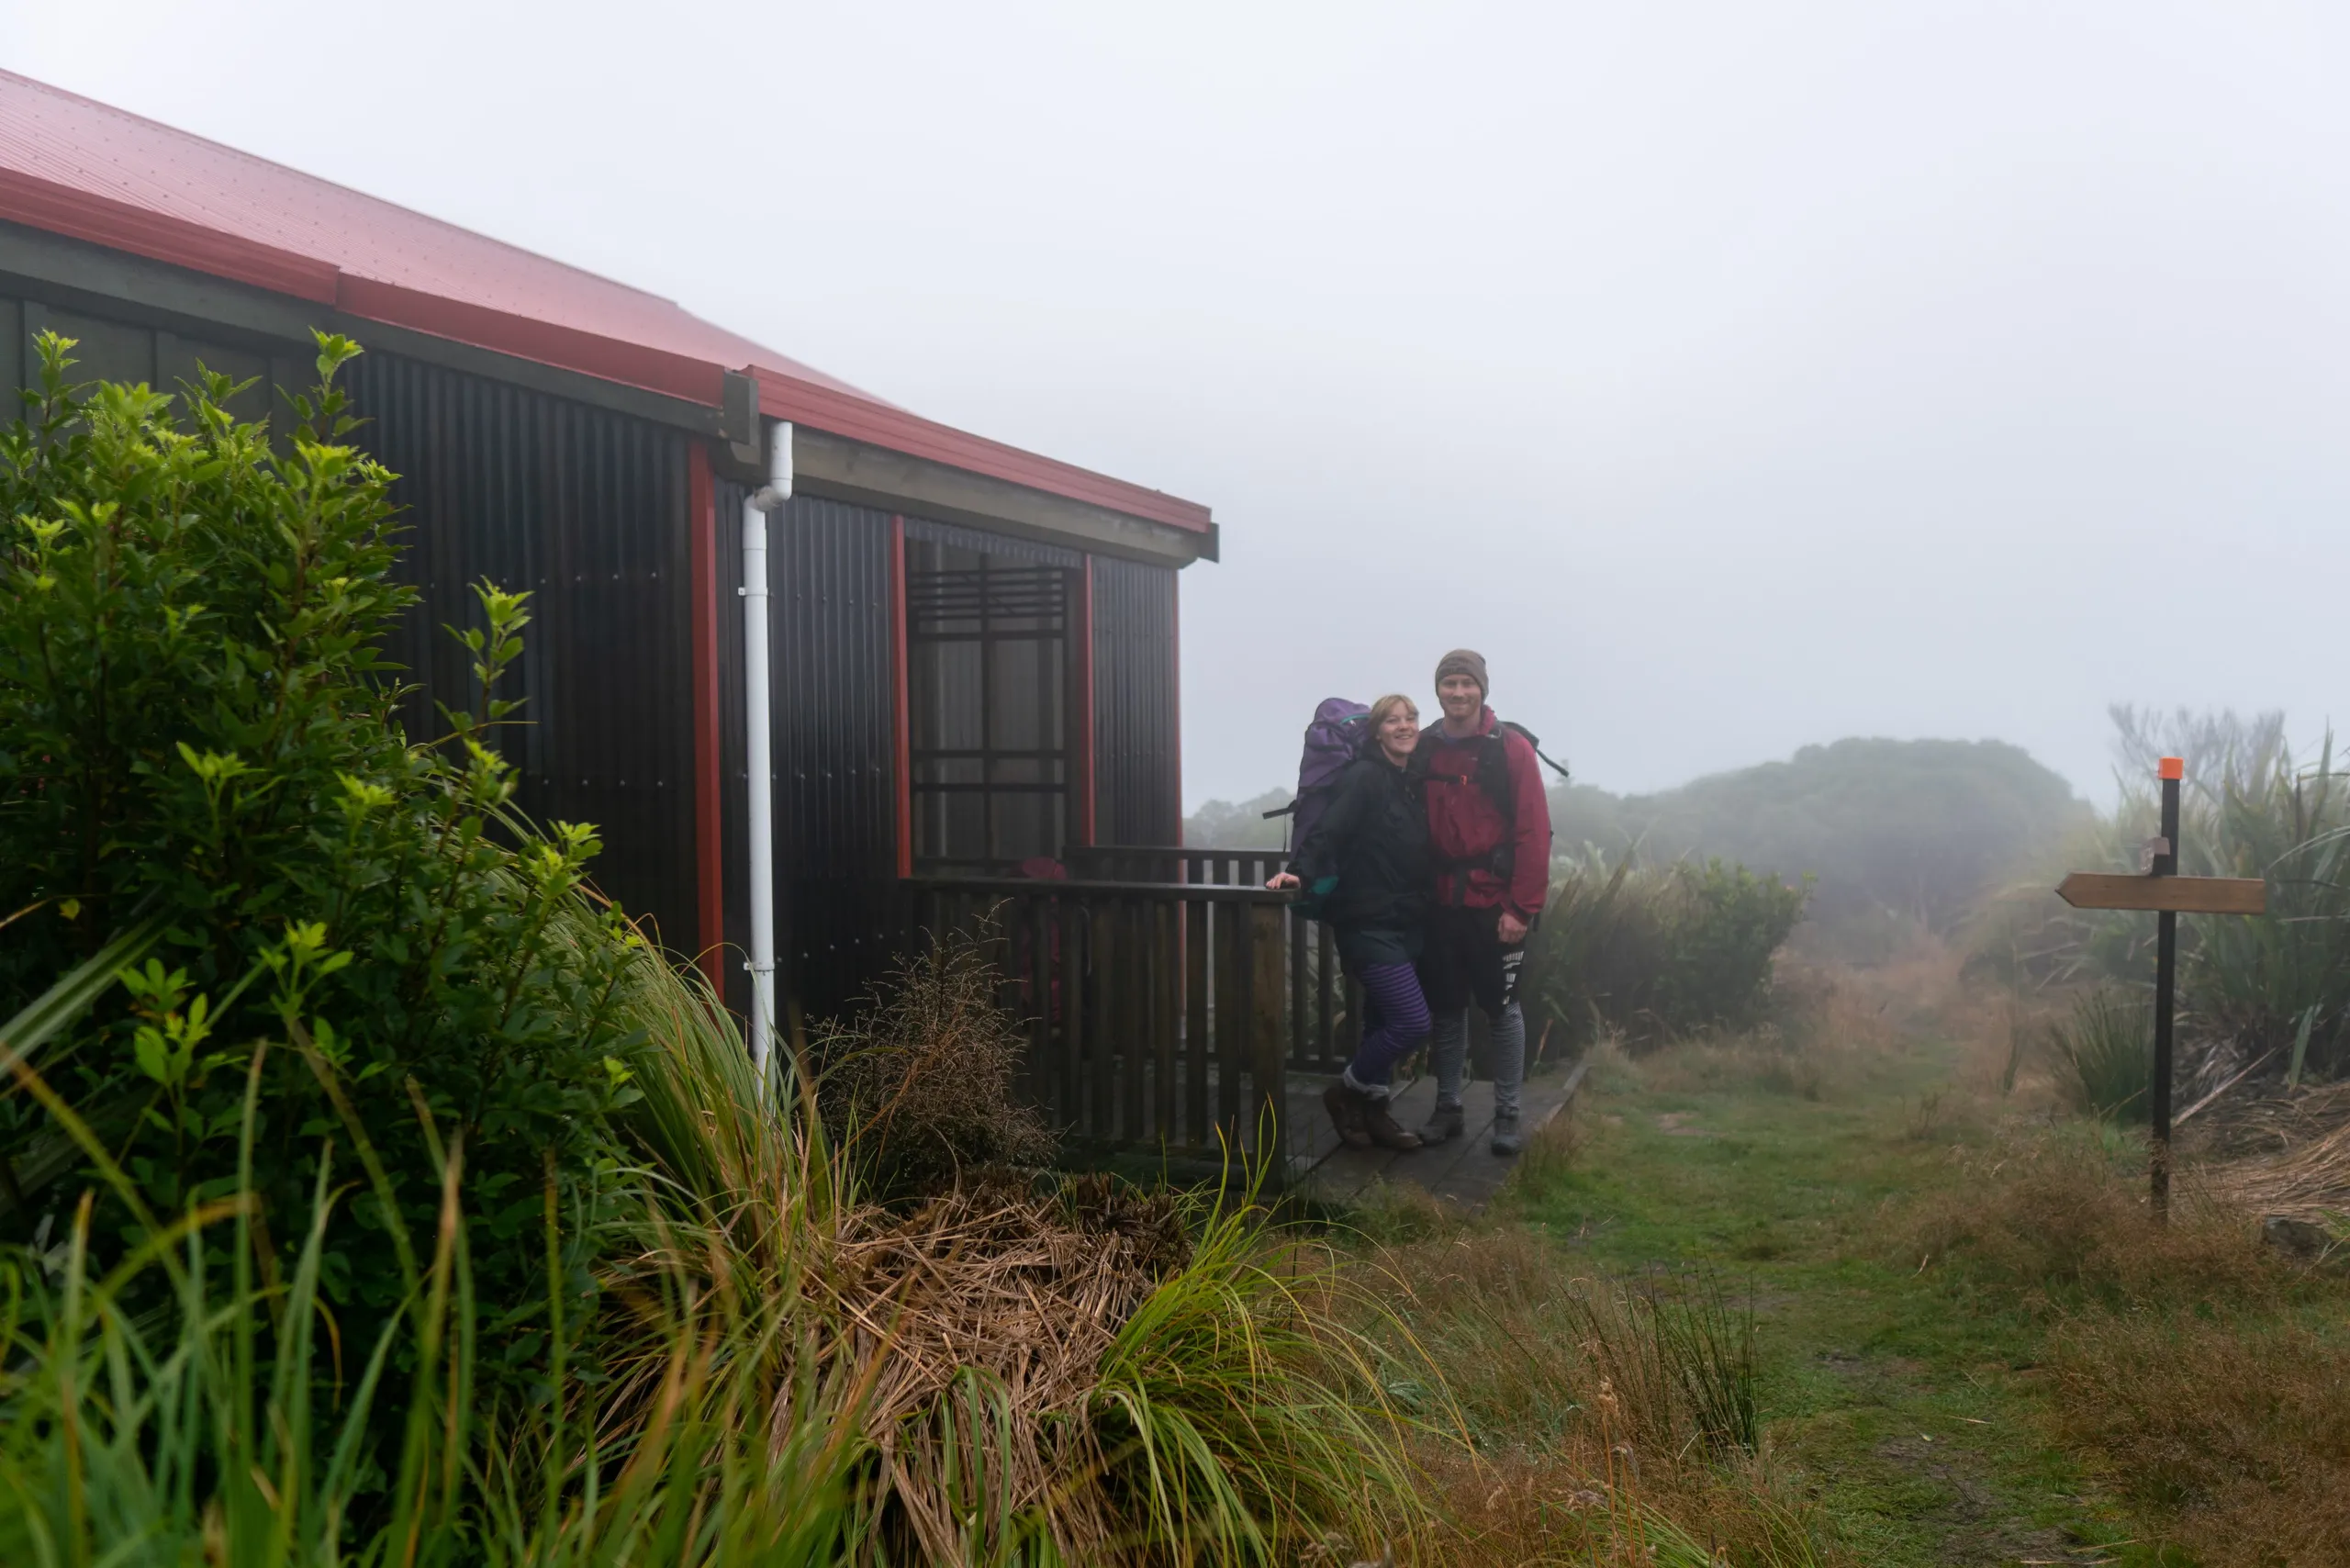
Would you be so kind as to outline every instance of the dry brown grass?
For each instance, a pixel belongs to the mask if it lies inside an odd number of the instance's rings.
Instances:
[[[1618,1051],[1610,1056],[1648,1089],[1694,1091],[1744,1088],[1814,1101],[1834,1098],[1861,1085],[1873,1063],[1905,1047],[1923,1015],[1942,1016],[1949,1011],[1955,990],[1956,962],[1940,946],[1921,946],[1892,962],[1870,969],[1783,961],[1774,985],[1773,1017],[1746,1030],[1706,1032],[1680,1040],[1670,1049],[1630,1059]]]
[[[1659,1343],[1659,1316],[1636,1286],[1591,1275],[1561,1249],[1523,1226],[1476,1221],[1372,1250],[1359,1266],[1369,1288],[1409,1324],[1419,1350],[1442,1374],[1470,1443],[1425,1437],[1421,1456],[1445,1518],[1423,1561],[1468,1567],[1604,1562],[1799,1564],[1828,1560],[1804,1507],[1770,1459],[1707,1443],[1701,1411],[1675,1371],[1671,1346]]]
[[[2112,1486],[2160,1520],[2161,1532],[2210,1566],[2350,1562],[2350,1343],[2311,1322],[2339,1322],[2346,1291],[2338,1275],[2297,1265],[2261,1240],[2257,1215],[2242,1207],[2223,1171],[2182,1170],[2167,1226],[2151,1217],[2141,1165],[2077,1127],[2015,1134],[1962,1160],[1962,1179],[1905,1215],[1908,1255],[2049,1319],[2051,1387],[2060,1435],[2081,1450]]]
[[[2168,1224],[2153,1218],[2141,1166],[2122,1159],[2090,1129],[2043,1126],[2007,1129],[1986,1147],[1956,1150],[1957,1178],[1899,1215],[1896,1247],[1920,1268],[1952,1269],[1975,1286],[2013,1294],[2032,1309],[2065,1309],[2089,1301],[2126,1308],[2198,1303],[2255,1304],[2277,1301],[2302,1275],[2261,1241],[2256,1224],[2191,1170],[2177,1174]]]
[[[2102,1312],[2074,1316],[2054,1336],[2056,1400],[2065,1436],[2095,1450],[2116,1486],[2169,1518],[2169,1533],[2209,1568],[2350,1562],[2350,1347],[2292,1323],[2203,1318],[2191,1312],[2120,1315]]]
[[[1016,1021],[997,1003],[998,979],[980,939],[954,935],[917,955],[881,983],[864,1008],[819,1030],[809,1045],[820,1109],[834,1143],[853,1161],[867,1189],[890,1198],[947,1191],[990,1167],[1035,1167],[1050,1161],[1056,1140],[1013,1089],[1028,1045]]]
[[[2211,1161],[2211,1182],[2227,1199],[2254,1213],[2328,1226],[2350,1214],[2350,1081],[2246,1098],[2213,1106],[2208,1124],[2199,1128],[2198,1146]]]
[[[1189,1254],[1181,1220],[1163,1203],[1160,1214],[1084,1212],[1050,1198],[953,1194],[905,1213],[868,1204],[797,1210],[788,1238],[767,1234],[776,1213],[756,1203],[639,1259],[611,1282],[646,1345],[675,1345],[681,1321],[730,1326],[729,1354],[756,1360],[773,1434],[793,1430],[795,1403],[808,1397],[807,1372],[819,1367],[829,1388],[852,1386],[880,1476],[877,1524],[886,1537],[918,1545],[930,1560],[951,1561],[974,1540],[999,1540],[1021,1516],[1046,1517],[1066,1548],[1100,1551],[1120,1525],[1093,1483],[1103,1468],[1085,1417],[1105,1354],[1139,1305]],[[632,1429],[671,1371],[657,1354],[635,1368],[606,1404],[605,1421],[616,1430]],[[976,1498],[985,1517],[968,1518]]]
[[[755,1080],[737,1036],[703,996],[656,996],[662,1049],[645,1061],[645,1141],[661,1180],[640,1253],[612,1271],[606,1298],[616,1383],[594,1396],[602,1430],[619,1443],[677,1414],[721,1426],[733,1444],[763,1423],[770,1442],[809,1412],[839,1410],[857,1446],[852,1504],[862,1520],[860,1562],[1220,1564],[1287,1561],[1330,1529],[1371,1543],[1414,1534],[1423,1497],[1378,1357],[1346,1324],[1380,1318],[1317,1249],[1278,1233],[1253,1204],[1144,1193],[1106,1177],[1063,1180],[977,1158],[952,1118],[967,1114],[922,1078],[939,1069],[995,1135],[1010,1086],[1000,1017],[984,1013],[973,970],[951,953],[909,972],[909,991],[863,1024],[853,1133],[887,1126],[941,1156],[910,1167],[946,1188],[923,1198],[893,1152],[888,1204],[859,1191],[872,1162],[842,1156],[807,1085]],[[711,1387],[726,1391],[723,1408],[679,1410]]]

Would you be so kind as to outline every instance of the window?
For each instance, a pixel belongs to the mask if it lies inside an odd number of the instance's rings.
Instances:
[[[906,580],[911,790],[916,863],[928,869],[970,868],[1060,853],[1069,836],[1072,767],[1070,735],[1072,572],[1065,567],[945,543],[908,540]]]

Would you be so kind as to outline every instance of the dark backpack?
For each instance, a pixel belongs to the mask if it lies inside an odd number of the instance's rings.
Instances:
[[[1326,809],[1345,767],[1360,755],[1368,734],[1368,705],[1334,697],[1322,700],[1305,731],[1295,796],[1288,805],[1263,813],[1269,819],[1287,815],[1292,818],[1288,847],[1293,853],[1302,845]],[[1308,917],[1316,919],[1335,883],[1335,879],[1324,879],[1333,885],[1304,889],[1297,908]]]
[[[1541,752],[1539,739],[1524,726],[1503,719],[1479,741],[1474,778],[1494,803],[1506,829],[1515,827],[1514,781],[1508,768],[1505,732],[1514,733],[1526,740],[1535,756],[1565,780],[1571,778],[1568,768]],[[1514,873],[1514,846],[1507,838],[1490,857],[1469,862],[1445,863],[1439,857],[1439,868],[1452,873],[1484,868],[1506,881]],[[1432,749],[1425,744],[1416,750],[1406,770],[1424,785]]]

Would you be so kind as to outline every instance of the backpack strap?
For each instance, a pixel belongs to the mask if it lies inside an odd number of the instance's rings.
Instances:
[[[1512,731],[1526,740],[1536,756],[1558,774],[1562,780],[1571,779],[1571,773],[1567,767],[1548,756],[1540,748],[1539,738],[1523,725],[1511,721],[1499,721],[1495,728]]]

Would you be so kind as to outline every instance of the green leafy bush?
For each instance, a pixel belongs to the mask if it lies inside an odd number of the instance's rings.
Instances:
[[[217,375],[175,399],[136,386],[68,386],[69,341],[43,335],[41,381],[0,446],[0,1019],[17,1012],[76,966],[131,964],[120,985],[37,1045],[20,1027],[14,1042],[119,1160],[147,1211],[168,1219],[237,1188],[236,1144],[248,1064],[270,1042],[256,1090],[250,1187],[269,1216],[308,1214],[328,1136],[369,1165],[375,1179],[330,1221],[319,1256],[319,1293],[359,1344],[417,1288],[420,1267],[381,1194],[405,1213],[407,1232],[433,1233],[443,1151],[463,1147],[476,1277],[486,1301],[544,1304],[536,1230],[550,1180],[569,1203],[591,1206],[615,1151],[605,1116],[628,1100],[634,1033],[610,1005],[631,935],[608,915],[608,941],[554,941],[550,923],[577,903],[596,840],[588,827],[554,823],[545,835],[509,830],[513,774],[494,747],[514,707],[492,695],[527,619],[520,598],[480,588],[481,622],[464,631],[481,698],[435,745],[413,745],[392,717],[397,675],[375,653],[410,594],[394,583],[390,475],[345,441],[353,427],[332,376],[357,347],[322,335],[316,397],[296,399],[301,427],[284,448],[224,409],[236,388]],[[91,1168],[18,1078],[0,1088],[0,1236],[56,1232]],[[534,1307],[521,1305],[490,1325],[487,1372],[543,1354]],[[138,1245],[144,1226],[119,1197],[102,1202],[94,1223],[102,1255]]]
[[[1708,1026],[1740,1026],[1758,1021],[1768,1004],[1775,954],[1803,917],[1810,884],[1792,887],[1719,860],[1641,868],[1621,861],[1612,869],[1596,855],[1572,863],[1556,883],[1528,960],[1528,993],[1573,1045],[1586,1042],[1604,1030],[1616,1030],[1637,1048]]]

